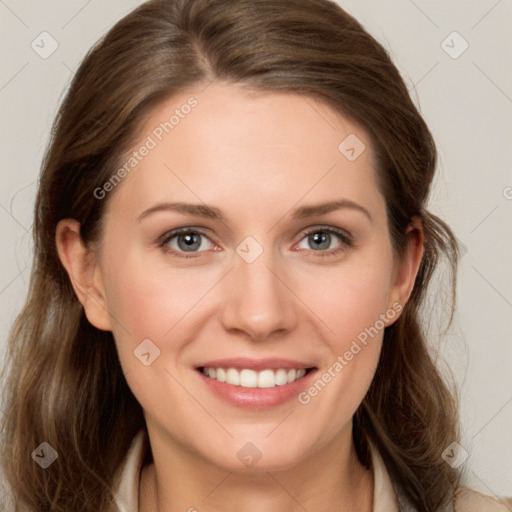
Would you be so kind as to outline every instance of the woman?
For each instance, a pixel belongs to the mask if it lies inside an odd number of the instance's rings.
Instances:
[[[78,70],[57,118],[40,179],[35,218],[35,256],[29,298],[11,333],[9,370],[1,456],[18,511],[310,510],[363,511],[506,510],[503,504],[467,490],[443,453],[457,441],[456,405],[429,356],[418,312],[439,259],[446,254],[455,276],[457,249],[451,229],[425,209],[437,159],[433,140],[386,51],[349,15],[329,0],[169,0],[147,2],[123,19],[92,49]]]

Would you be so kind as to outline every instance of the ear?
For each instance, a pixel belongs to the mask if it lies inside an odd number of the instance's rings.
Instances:
[[[93,254],[84,244],[80,234],[80,223],[73,219],[65,219],[58,222],[56,233],[56,243],[59,259],[67,272],[75,292],[84,309],[87,318],[91,324],[101,330],[111,331],[111,325],[110,316],[106,307],[105,293],[100,269]]]
[[[424,230],[422,221],[420,217],[414,216],[406,231],[408,239],[406,248],[400,261],[396,263],[393,281],[388,298],[388,308],[391,308],[398,303],[403,308],[408,300],[412,292],[417,274],[422,260],[424,249]]]

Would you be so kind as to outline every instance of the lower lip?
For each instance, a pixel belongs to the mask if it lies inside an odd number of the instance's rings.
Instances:
[[[207,387],[224,400],[233,405],[244,408],[253,409],[265,409],[281,405],[298,396],[308,385],[316,370],[311,370],[302,378],[291,383],[270,388],[249,388],[231,385],[206,376],[200,371],[196,371]]]

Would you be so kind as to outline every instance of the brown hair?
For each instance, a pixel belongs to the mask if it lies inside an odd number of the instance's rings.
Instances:
[[[111,507],[113,476],[137,431],[145,426],[141,408],[125,381],[111,332],[99,331],[88,322],[57,254],[55,239],[57,222],[72,217],[81,223],[81,237],[87,245],[98,239],[106,200],[98,200],[93,192],[111,178],[133,143],[144,120],[162,100],[196,83],[220,80],[264,91],[287,91],[317,98],[360,124],[371,136],[378,163],[379,184],[387,204],[388,222],[396,258],[404,253],[406,229],[414,215],[421,216],[425,231],[424,254],[414,290],[399,319],[385,330],[383,350],[373,383],[354,418],[354,440],[361,462],[370,467],[368,440],[376,444],[400,493],[419,511],[436,511],[451,502],[456,475],[440,456],[444,448],[457,438],[456,405],[430,357],[419,312],[434,271],[443,253],[451,264],[453,312],[457,254],[456,240],[447,225],[425,209],[436,166],[436,150],[431,134],[409,95],[406,85],[384,48],[335,3],[327,0],[155,0],[145,3],[115,25],[89,52],[76,74],[57,115],[43,163],[35,209],[33,266],[27,303],[16,320],[10,338],[0,456],[18,511],[104,511]],[[43,471],[30,459],[30,452],[44,440],[60,454],[49,470]]]

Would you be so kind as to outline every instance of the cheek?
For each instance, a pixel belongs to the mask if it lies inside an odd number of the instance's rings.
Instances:
[[[169,269],[165,264],[150,262],[134,253],[122,259],[111,259],[113,263],[106,272],[108,279],[106,284],[109,312],[118,320],[117,333],[124,339],[129,331],[131,340],[138,343],[146,338],[161,340],[173,329],[175,325],[193,309],[211,286],[212,276],[205,275],[204,271],[192,271],[188,269]]]
[[[186,343],[183,329],[198,302],[211,285],[193,272],[186,273],[175,269],[170,274],[169,269],[160,267],[153,263],[148,265],[148,260],[128,251],[111,254],[110,264],[104,273],[108,309],[112,319],[113,333],[122,367],[129,386],[139,402],[146,410],[161,411],[163,399],[170,409],[188,410],[190,406],[184,393],[172,392],[173,376],[181,380],[180,376],[176,374],[172,362],[178,358]]]
[[[331,346],[338,353],[342,353],[348,348],[348,344],[366,329],[375,325],[381,314],[385,314],[391,287],[392,259],[383,255],[381,261],[363,255],[351,258],[347,263],[329,270],[327,275],[323,269],[314,269],[309,272],[303,272],[301,277],[303,290],[301,295],[307,298],[305,302],[319,317],[328,332]],[[382,330],[382,322],[378,321],[377,329]]]
[[[375,374],[382,346],[384,323],[381,315],[385,314],[385,289],[373,286],[362,290],[358,287],[352,287],[348,285],[341,290],[333,291],[337,299],[331,303],[325,302],[324,321],[334,333],[324,337],[318,343],[328,347],[328,351],[311,385],[298,396],[298,401],[304,408],[310,419],[317,426],[311,430],[323,433],[319,438],[321,442],[326,442],[338,433],[341,427],[348,424],[364,398]]]
[[[176,365],[191,341],[195,339],[200,331],[205,305],[208,301],[208,293],[223,275],[205,269],[185,269],[170,268],[162,258],[161,262],[153,260],[148,265],[148,258],[128,250],[119,258],[120,250],[110,258],[112,265],[105,271],[108,308],[113,320],[113,332],[122,368],[133,393],[146,410],[159,411],[162,399],[155,390],[166,390],[165,399],[172,407],[188,411],[190,405],[179,389],[173,386],[173,376],[182,381],[184,369]],[[142,356],[149,352],[150,356]]]
[[[382,345],[383,331],[387,323],[395,319],[398,313],[394,308],[387,309],[388,299],[391,283],[392,257],[381,251],[381,259],[360,257],[330,272],[329,278],[319,281],[320,274],[310,273],[304,283],[304,294],[307,289],[308,305],[319,317],[318,328],[326,335],[316,341],[320,350],[322,345],[327,345],[329,350],[315,381],[299,398],[299,403],[315,411],[316,418],[334,434],[337,428],[353,415],[366,394],[376,370]]]

